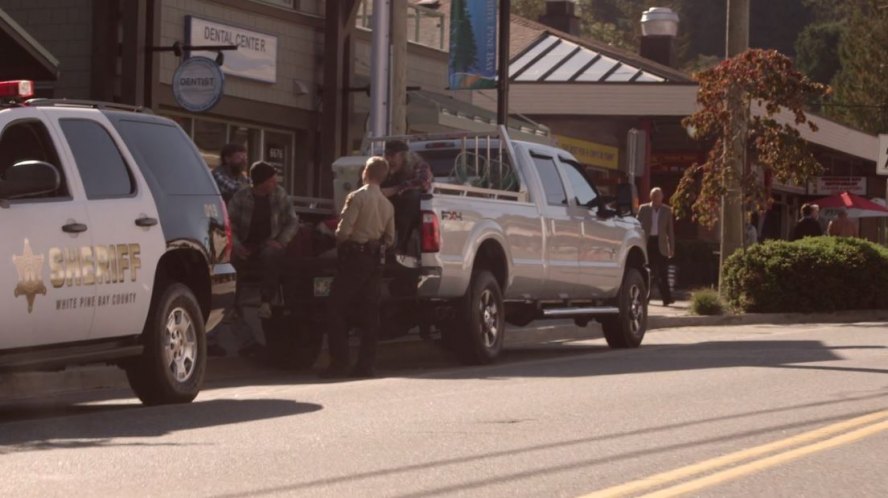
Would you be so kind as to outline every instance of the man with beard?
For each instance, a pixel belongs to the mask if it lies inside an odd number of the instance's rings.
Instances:
[[[213,170],[213,176],[226,204],[230,201],[236,192],[245,187],[250,187],[250,181],[245,174],[245,170],[247,165],[247,159],[246,148],[242,145],[234,143],[229,143],[224,146],[220,153],[221,164]]]

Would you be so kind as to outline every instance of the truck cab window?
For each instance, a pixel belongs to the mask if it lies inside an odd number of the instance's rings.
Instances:
[[[571,187],[576,199],[578,205],[590,207],[591,202],[597,198],[598,194],[583,174],[580,165],[571,161],[562,161],[566,178]]]
[[[54,192],[48,194],[36,195],[29,198],[63,198],[69,196],[64,176],[56,150],[44,124],[36,120],[26,120],[12,123],[3,130],[0,136],[0,178],[5,179],[7,170],[16,164],[25,161],[41,161],[51,164],[56,167],[61,177],[60,187]]]
[[[532,156],[543,186],[548,204],[553,205],[562,206],[567,205],[567,198],[565,190],[555,162],[553,158],[533,154]]]
[[[117,147],[108,132],[99,124],[93,121],[80,119],[64,119],[59,122],[71,149],[85,187],[87,199],[104,199],[126,197],[135,192],[135,185],[131,174]]]

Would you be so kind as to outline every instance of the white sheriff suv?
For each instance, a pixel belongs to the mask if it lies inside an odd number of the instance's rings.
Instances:
[[[206,363],[206,331],[233,297],[235,271],[229,263],[230,229],[223,201],[196,147],[176,123],[138,108],[94,102],[34,99],[31,81],[0,82],[0,241],[0,329],[0,372],[60,369],[74,364],[109,363],[123,367],[134,391],[145,404],[179,403],[192,401],[201,389]]]

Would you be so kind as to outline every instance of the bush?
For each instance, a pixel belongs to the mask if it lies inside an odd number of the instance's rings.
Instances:
[[[720,315],[724,313],[724,306],[717,291],[712,289],[700,289],[692,292],[690,303],[690,310],[693,314],[700,315]]]
[[[731,256],[726,263],[725,272],[724,291],[730,305],[746,312],[826,312],[839,310],[888,308],[888,293],[885,288],[888,281],[888,249],[861,239],[834,237],[812,237],[793,242],[771,241],[754,245]]]

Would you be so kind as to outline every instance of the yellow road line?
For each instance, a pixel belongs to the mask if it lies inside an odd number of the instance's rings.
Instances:
[[[830,439],[792,450],[726,470],[701,478],[649,494],[644,496],[654,498],[673,497],[716,485],[795,460],[811,454],[854,442],[883,431],[888,430],[888,420],[886,420]]]
[[[727,466],[790,447],[822,439],[828,436],[882,420],[888,416],[888,410],[874,413],[826,426],[782,440],[747,449],[651,476],[588,494],[580,498],[608,498],[621,497],[673,482]]]

